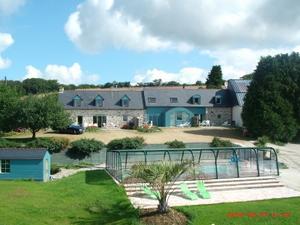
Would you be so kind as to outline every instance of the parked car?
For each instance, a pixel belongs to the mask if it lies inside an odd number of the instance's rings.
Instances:
[[[84,132],[84,128],[82,126],[78,125],[71,125],[66,128],[62,130],[61,129],[61,133],[76,134],[82,134]]]

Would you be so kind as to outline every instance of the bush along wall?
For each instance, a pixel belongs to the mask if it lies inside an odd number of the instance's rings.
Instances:
[[[143,148],[143,147],[145,143],[144,139],[141,137],[136,137],[130,138],[126,137],[126,138],[119,139],[115,139],[109,142],[106,147],[107,147],[108,150],[116,150],[133,149],[139,149]]]
[[[84,158],[91,155],[91,153],[96,152],[98,152],[103,149],[105,145],[104,144],[103,142],[95,140],[96,139],[82,139],[75,141],[70,144],[70,148],[68,150],[68,155],[72,157],[73,155],[73,158]]]
[[[179,142],[176,138],[174,141],[167,142],[165,143],[168,147],[169,148],[185,148],[186,146],[184,142],[180,141]]]

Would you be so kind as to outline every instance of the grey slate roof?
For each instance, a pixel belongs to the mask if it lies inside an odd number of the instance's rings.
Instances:
[[[0,148],[0,159],[6,159],[10,160],[17,159],[22,159],[26,160],[35,159],[43,159],[47,151],[47,149],[39,148],[41,149],[35,149],[17,148]]]
[[[166,107],[195,107],[204,106],[209,107],[213,106],[224,107],[228,107],[232,106],[231,98],[229,90],[219,89],[167,89],[145,88],[144,91],[145,103],[146,107],[161,107],[159,106]],[[191,99],[195,95],[201,95],[201,105],[196,104],[192,104]],[[214,99],[216,95],[221,96],[221,104],[216,104]],[[156,98],[156,103],[149,103],[147,99],[150,97]],[[170,103],[170,98],[177,97],[178,99],[178,103]]]
[[[144,104],[143,100],[142,91],[130,90],[124,91],[126,90],[118,90],[114,91],[110,90],[75,90],[71,91],[65,91],[59,94],[59,100],[63,105],[65,109],[144,109]],[[73,107],[73,99],[76,95],[80,96],[82,100],[80,107]],[[96,96],[100,95],[103,99],[103,106],[99,107],[95,106],[94,101]],[[128,108],[121,105],[121,98],[127,95],[130,100]]]
[[[243,106],[244,104],[244,99],[247,92],[249,86],[251,82],[251,80],[250,80],[232,79],[228,81],[228,88],[231,90],[232,94],[231,92],[233,99],[234,106],[235,105]]]

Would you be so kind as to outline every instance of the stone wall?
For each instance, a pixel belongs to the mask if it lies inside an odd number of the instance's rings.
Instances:
[[[70,114],[73,122],[75,123],[79,122],[77,120],[78,116],[82,116],[83,118],[83,125],[86,126],[92,126],[93,124],[93,116],[106,116],[106,123],[105,127],[110,128],[121,128],[123,125],[128,124],[129,121],[133,120],[133,118],[138,118],[139,125],[143,125],[145,112],[144,110],[127,110],[123,109],[125,110],[67,110]],[[123,121],[123,116],[127,116],[127,121]]]
[[[218,126],[223,124],[223,123],[227,121],[230,123],[231,123],[232,115],[232,108],[230,107],[207,107],[206,112],[206,116],[205,116],[207,120],[210,120],[211,124],[214,125]]]

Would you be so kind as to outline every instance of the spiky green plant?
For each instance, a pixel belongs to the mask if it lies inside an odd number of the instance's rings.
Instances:
[[[150,186],[155,196],[159,203],[158,206],[158,211],[161,213],[166,213],[169,207],[168,205],[168,201],[171,194],[174,190],[172,187],[174,187],[174,183],[177,181],[180,176],[189,170],[191,164],[190,162],[176,163],[165,161],[160,162],[162,163],[156,164],[137,164],[132,167],[132,177],[138,178],[142,180]]]

